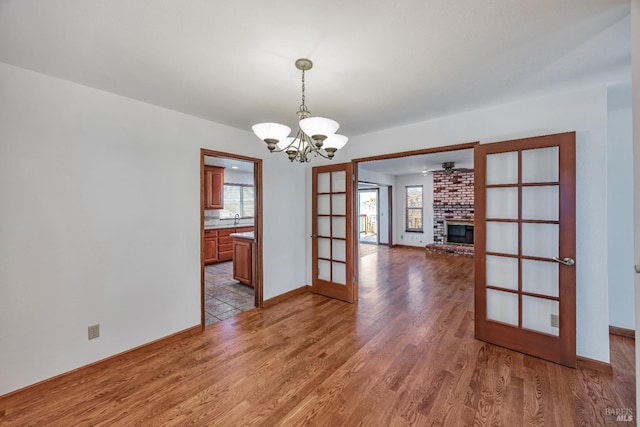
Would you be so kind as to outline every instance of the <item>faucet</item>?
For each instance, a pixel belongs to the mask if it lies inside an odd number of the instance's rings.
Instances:
[[[234,219],[234,226],[239,224],[240,218],[239,214],[235,214]]]

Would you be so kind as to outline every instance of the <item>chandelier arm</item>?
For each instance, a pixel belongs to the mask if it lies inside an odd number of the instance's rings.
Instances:
[[[323,150],[314,150],[315,154],[326,159],[332,159],[327,155],[323,154]]]
[[[268,151],[271,153],[278,153],[285,152],[286,150],[286,148],[282,149],[279,149],[276,144],[276,148],[272,150]]]

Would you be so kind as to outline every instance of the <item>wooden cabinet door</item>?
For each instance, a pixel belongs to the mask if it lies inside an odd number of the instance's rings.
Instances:
[[[218,230],[204,230],[203,249],[203,255],[205,264],[213,262],[218,261]]]
[[[228,229],[224,229],[218,230],[218,257],[219,261],[231,260],[233,257],[233,238],[229,235],[235,232],[235,228],[230,228]]]
[[[207,166],[205,169],[205,209],[223,209],[224,203],[223,204],[224,168]]]
[[[253,286],[252,281],[252,272],[253,268],[252,253],[252,240],[240,239],[236,238],[233,242],[233,267],[234,279],[248,285]]]
[[[218,245],[217,238],[205,238],[204,243],[204,262],[209,263],[214,262],[218,260]]]

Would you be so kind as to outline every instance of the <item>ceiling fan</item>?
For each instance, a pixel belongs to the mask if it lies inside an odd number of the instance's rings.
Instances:
[[[441,164],[441,168],[445,170],[443,171],[447,174],[451,174],[452,173],[455,166],[455,162],[445,162]],[[423,176],[437,172],[441,171],[441,169],[423,169],[422,172]]]

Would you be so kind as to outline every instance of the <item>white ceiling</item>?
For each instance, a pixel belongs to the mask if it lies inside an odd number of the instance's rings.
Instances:
[[[238,160],[224,157],[204,156],[204,164],[211,166],[217,166],[236,171],[237,172],[248,173],[253,174],[254,170],[254,166],[253,162]]]
[[[343,124],[341,133],[351,136],[544,92],[602,81],[628,81],[630,77],[630,0],[500,0],[466,1],[437,0],[359,1],[328,0],[309,2],[286,0],[265,1],[153,0],[0,0],[0,61],[236,127],[249,130],[253,122],[276,121],[294,126],[300,98],[300,75],[293,62],[301,56],[314,60],[314,67],[307,75],[307,104],[313,115],[332,117]]]
[[[365,162],[359,163],[359,170],[367,170],[394,176],[404,175],[419,174],[424,170],[442,170],[442,163],[449,162],[455,162],[455,169],[466,168],[472,169],[474,164],[473,159],[473,149],[460,150],[411,156]]]

